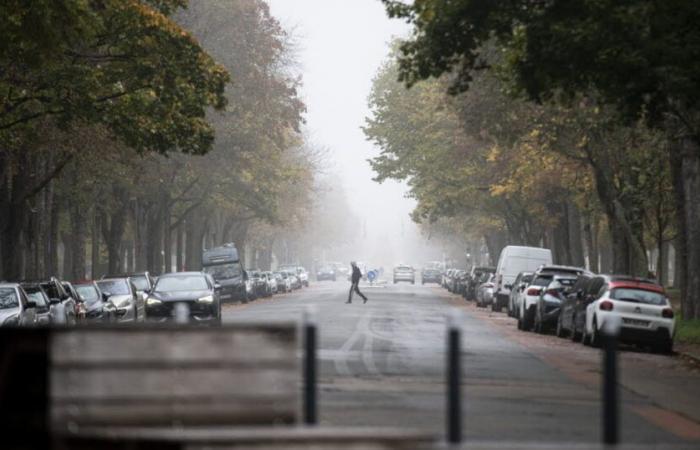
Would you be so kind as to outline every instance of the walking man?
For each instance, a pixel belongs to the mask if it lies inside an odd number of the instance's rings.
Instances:
[[[351,280],[352,284],[349,293],[348,301],[345,303],[351,303],[353,294],[355,291],[359,296],[363,298],[363,303],[366,303],[368,299],[364,294],[360,292],[359,287],[359,282],[362,276],[361,272],[356,263],[357,262],[351,261],[352,271]]]

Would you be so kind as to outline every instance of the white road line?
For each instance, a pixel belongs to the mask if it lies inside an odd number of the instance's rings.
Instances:
[[[372,331],[370,330],[370,326],[372,315],[371,310],[363,316],[363,317],[358,324],[358,330],[362,332],[364,336],[364,343],[362,357],[363,362],[368,372],[374,375],[379,375],[380,373],[374,362],[372,348],[373,344]]]

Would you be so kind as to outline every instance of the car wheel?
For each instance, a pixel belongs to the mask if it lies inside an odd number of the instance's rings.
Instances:
[[[531,331],[533,326],[533,319],[534,319],[526,308],[523,312],[523,330],[526,331]]]
[[[652,346],[652,349],[655,353],[668,355],[673,353],[673,341],[671,340],[664,340],[663,342],[659,343],[656,344]]]

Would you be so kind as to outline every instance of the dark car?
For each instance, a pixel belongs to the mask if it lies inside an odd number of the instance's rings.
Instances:
[[[330,265],[326,265],[321,267],[317,270],[316,277],[316,281],[323,281],[325,280],[336,281],[336,271],[334,267]]]
[[[424,267],[421,271],[421,284],[432,283],[440,284],[442,279],[442,272],[439,268],[433,267]]]
[[[54,305],[51,305],[49,298],[38,283],[23,283],[22,286],[26,293],[29,300],[36,304],[36,309],[37,325],[48,325],[56,321],[54,317],[58,314]]]
[[[577,280],[563,300],[557,324],[556,333],[558,337],[565,337],[568,335],[574,342],[578,342],[581,338],[586,318],[586,308],[593,296],[599,291],[602,286],[602,281],[595,283],[595,278],[589,274],[583,274],[578,276]]]
[[[190,321],[201,323],[220,324],[221,318],[220,285],[216,284],[212,277],[202,272],[177,272],[159,276],[153,288],[148,294],[146,305],[146,315],[149,321],[165,322],[171,320],[175,317],[177,304],[186,304]]]
[[[93,281],[77,282],[73,286],[76,291],[79,298],[85,308],[85,320],[89,323],[111,323],[117,321],[117,308],[102,292],[96,282]]]
[[[569,275],[554,275],[549,283],[541,292],[535,307],[534,326],[534,331],[538,333],[544,333],[549,329],[557,324],[563,300],[568,294],[576,282],[576,277]]]

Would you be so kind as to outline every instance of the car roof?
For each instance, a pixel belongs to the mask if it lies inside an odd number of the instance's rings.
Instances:
[[[0,287],[5,288],[19,288],[22,286],[18,283],[12,282],[2,282],[1,284],[0,282]]]
[[[200,271],[186,271],[182,272],[173,272],[160,275],[159,278],[175,277],[184,276],[193,276],[197,275],[201,276],[205,276],[207,275]]]

